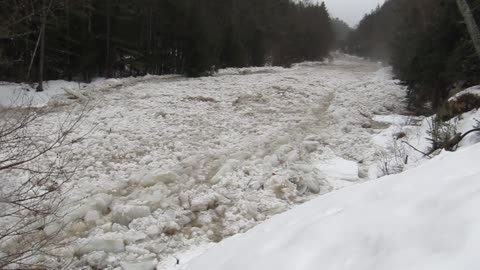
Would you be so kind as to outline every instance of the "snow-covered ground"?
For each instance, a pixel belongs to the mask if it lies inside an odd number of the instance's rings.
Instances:
[[[245,232],[269,218],[322,194],[382,175],[378,165],[382,164],[383,150],[372,137],[389,126],[374,116],[402,113],[405,90],[392,79],[389,69],[360,59],[344,57],[332,63],[303,63],[290,69],[272,68],[228,69],[213,77],[190,79],[175,76],[112,80],[100,80],[90,85],[72,85],[67,87],[83,99],[70,99],[73,94],[64,95],[64,83],[60,82],[40,95],[29,93],[30,104],[46,107],[50,111],[37,128],[39,133],[54,129],[59,121],[88,102],[88,112],[73,136],[92,130],[72,151],[80,168],[75,176],[75,186],[69,194],[69,200],[82,202],[67,210],[67,220],[72,222],[71,233],[76,239],[73,252],[79,259],[76,265],[95,268],[154,269],[169,269],[177,260],[195,253],[195,247],[203,248],[230,236]],[[7,107],[13,96],[12,85],[3,85],[2,105]]]
[[[453,153],[445,152],[418,167],[400,174],[386,177],[327,194],[270,219],[245,234],[236,236],[219,243],[206,252],[176,269],[189,270],[284,270],[305,270],[320,269],[343,270],[352,269],[359,270],[410,269],[415,270],[434,269],[438,270],[463,269],[476,269],[480,263],[478,252],[480,248],[480,219],[478,215],[478,207],[480,203],[480,167],[477,162],[480,152],[480,143]]]
[[[398,115],[387,115],[383,116],[375,116],[373,120],[388,124],[388,128],[373,136],[374,142],[383,149],[379,165],[376,169],[380,169],[379,174],[393,174],[418,166],[439,152],[437,151],[428,156],[424,155],[430,152],[432,143],[430,140],[432,128],[434,127],[435,115],[430,117],[418,117]],[[452,137],[457,133],[464,134],[470,130],[480,125],[480,110],[474,110],[453,118],[445,123],[441,128],[444,132],[449,133]],[[480,141],[480,134],[478,132],[467,135],[457,146],[460,148],[474,144]]]

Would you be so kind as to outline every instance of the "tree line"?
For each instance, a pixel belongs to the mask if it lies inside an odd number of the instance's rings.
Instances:
[[[45,79],[90,80],[93,76],[116,77],[150,74],[185,74],[191,76],[203,75],[215,69],[227,67],[261,66],[267,64],[288,66],[293,62],[322,59],[330,50],[334,37],[332,26],[326,6],[286,0],[5,0],[0,2],[0,80],[13,81],[41,81]]]
[[[374,59],[384,61],[392,65],[396,76],[409,87],[409,99],[411,107],[416,109],[423,108],[426,103],[430,109],[438,109],[452,92],[473,85],[480,84],[480,62],[466,24],[467,22],[460,12],[456,0],[387,0],[385,4],[364,17],[355,31],[351,33],[344,48],[347,52]],[[468,3],[476,20],[480,20],[480,0],[469,0]]]

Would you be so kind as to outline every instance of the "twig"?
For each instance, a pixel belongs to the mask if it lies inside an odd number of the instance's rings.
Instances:
[[[471,133],[476,132],[480,132],[480,128],[475,128],[473,129],[472,129],[460,136],[457,140],[451,142],[450,141],[448,146],[452,149],[454,148],[457,149],[459,144],[465,137]]]
[[[402,141],[402,143],[403,143],[410,147],[416,151],[420,153],[429,158],[433,158],[429,155],[434,151],[429,152],[431,153],[426,153],[422,151],[421,151],[415,147],[411,145],[411,144],[406,141]]]

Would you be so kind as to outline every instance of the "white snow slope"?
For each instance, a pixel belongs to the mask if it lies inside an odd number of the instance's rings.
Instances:
[[[400,174],[379,179],[330,193],[276,216],[246,233],[227,239],[185,265],[181,270],[310,270],[314,269],[337,270],[397,270],[423,270],[427,269],[444,270],[478,269],[480,262],[480,217],[477,210],[480,205],[480,167],[478,163],[480,152],[480,143],[453,153],[445,152],[420,166]]]
[[[77,244],[72,251],[79,259],[76,265],[103,269],[124,268],[151,269],[175,263],[175,255],[190,247],[219,241],[229,236],[245,232],[274,215],[332,190],[377,177],[373,171],[381,157],[381,148],[371,138],[387,125],[373,121],[374,115],[402,113],[405,90],[391,78],[389,69],[355,58],[344,57],[331,64],[309,63],[300,64],[290,69],[274,68],[231,69],[222,71],[216,76],[196,79],[148,76],[144,78],[104,81],[76,90],[73,84],[69,88],[90,101],[87,114],[73,136],[78,136],[92,130],[85,139],[73,146],[73,161],[79,166],[68,198],[77,206],[64,210],[68,213],[66,221],[73,223],[69,232]],[[37,103],[35,93],[28,94],[36,106],[46,105],[47,115],[33,129],[42,134],[56,129],[72,112],[82,108],[81,99],[70,99],[57,89],[48,89]],[[4,97],[19,90],[3,85]],[[65,85],[59,82],[49,86]]]

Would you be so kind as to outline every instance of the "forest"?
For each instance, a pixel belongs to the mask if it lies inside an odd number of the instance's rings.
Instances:
[[[341,49],[346,53],[381,61],[393,67],[394,74],[410,89],[408,94],[410,109],[418,113],[431,112],[439,108],[448,96],[459,89],[480,83],[479,75],[480,65],[469,35],[454,0],[389,0],[365,16],[354,30],[341,20],[331,17],[325,4],[308,1],[274,0],[121,0],[117,1],[107,0],[5,0],[0,3],[0,80],[7,81],[38,83],[38,91],[43,90],[42,80],[61,79],[87,82],[96,77],[117,77],[170,74],[183,74],[189,76],[208,76],[220,68],[273,65],[287,67],[296,62],[321,60],[332,50]],[[469,0],[478,21],[480,0]]]
[[[266,64],[288,66],[292,63],[308,60],[320,60],[327,55],[333,44],[334,37],[330,19],[325,4],[296,3],[288,0],[130,0],[8,0],[0,2],[0,81],[40,81],[50,79],[59,79],[88,81],[94,77],[119,77],[152,74],[185,74],[189,76],[207,75],[214,70],[225,67],[261,66]]]
[[[395,74],[409,89],[409,98],[410,108],[419,113],[437,110],[450,95],[464,88],[480,83],[480,63],[470,36],[456,2],[452,0],[388,0],[385,4],[365,16],[356,29],[344,44],[346,52],[373,59],[382,61],[392,66]],[[480,19],[479,0],[471,0],[467,1],[478,23]]]

